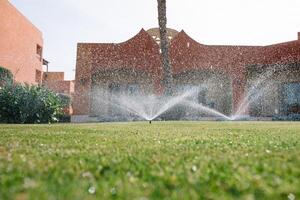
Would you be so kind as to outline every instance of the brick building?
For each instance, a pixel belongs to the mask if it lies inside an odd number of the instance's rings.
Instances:
[[[12,5],[6,0],[0,0],[0,5],[0,66],[4,67],[10,70],[14,76],[15,81],[23,83],[37,84],[42,82],[43,51],[43,40],[41,31],[39,30],[24,16]]]
[[[272,75],[273,84],[271,89],[273,92],[267,96],[268,104],[262,102],[246,112],[253,116],[272,116],[278,114],[287,114],[288,98],[283,96],[283,90],[292,92],[295,97],[292,102],[300,106],[300,98],[297,93],[300,88],[300,33],[297,40],[266,46],[228,46],[206,45],[199,43],[194,40],[183,31],[168,30],[168,35],[170,50],[170,56],[175,88],[201,84],[208,80],[214,89],[208,90],[205,98],[209,99],[211,105],[217,110],[228,115],[237,110],[252,81],[264,71],[271,69],[276,72]],[[137,35],[125,42],[113,44],[82,43],[78,44],[77,54],[76,77],[73,121],[85,121],[96,120],[102,116],[109,115],[110,109],[100,104],[93,95],[93,91],[103,88],[109,91],[116,87],[120,90],[126,90],[132,86],[137,87],[141,90],[158,93],[163,90],[161,82],[162,78],[162,72],[158,29],[151,29],[147,32],[143,28]]]
[[[70,97],[72,103],[74,91],[74,81],[69,81],[65,80],[64,76],[64,72],[44,72],[43,75],[43,86],[44,86],[51,90],[56,92],[57,93]],[[71,105],[71,104],[69,106],[64,109],[66,110],[64,110],[66,114],[73,114],[73,109]]]

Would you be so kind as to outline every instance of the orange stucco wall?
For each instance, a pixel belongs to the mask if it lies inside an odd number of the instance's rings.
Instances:
[[[36,70],[42,71],[42,61],[41,57],[37,53],[37,45],[43,47],[42,33],[24,16],[12,5],[6,0],[0,0],[0,65],[10,70],[14,74],[15,81],[25,83],[36,84]],[[39,80],[42,80],[41,76]]]

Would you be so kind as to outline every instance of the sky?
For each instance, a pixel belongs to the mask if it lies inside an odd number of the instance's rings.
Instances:
[[[44,44],[44,58],[50,62],[49,71],[64,71],[66,80],[70,80],[74,79],[76,63],[76,48],[78,42],[92,42],[107,43],[114,42],[116,43],[126,41],[138,33],[143,27],[145,30],[158,26],[157,13],[157,0],[10,0],[11,3],[19,10],[36,26],[43,32]],[[167,9],[168,27],[173,28],[179,31],[183,29],[187,34],[200,43],[210,45],[266,45],[289,41],[297,39],[297,32],[300,32],[300,0],[167,0]]]

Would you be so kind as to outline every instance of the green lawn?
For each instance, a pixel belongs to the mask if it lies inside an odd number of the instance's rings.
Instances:
[[[145,122],[135,123],[75,124],[43,125],[0,125],[0,199],[65,199],[69,200],[84,199],[130,199],[135,200],[158,199],[275,199],[300,200],[300,123],[254,122],[155,122],[151,125]]]

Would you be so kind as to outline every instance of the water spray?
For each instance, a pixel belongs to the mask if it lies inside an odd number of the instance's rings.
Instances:
[[[158,96],[154,94],[145,96],[141,95],[116,94],[112,93],[110,98],[98,98],[97,100],[106,105],[113,107],[126,113],[130,113],[130,118],[131,115],[138,116],[142,119],[147,120],[151,126],[153,120],[154,120],[164,113],[176,106],[183,106],[201,113],[215,116],[220,117],[227,120],[235,120],[239,118],[243,112],[249,105],[252,102],[263,95],[266,89],[270,88],[265,86],[265,76],[253,85],[248,93],[243,100],[236,112],[232,116],[228,116],[222,113],[215,109],[203,104],[198,102],[199,92],[205,89],[207,85],[206,82],[203,86],[196,88],[196,87],[180,92],[175,96]],[[107,92],[101,89],[94,96],[98,97]]]

